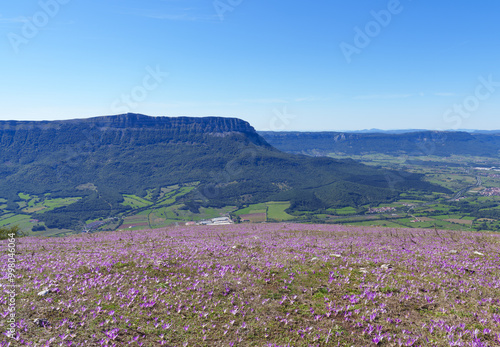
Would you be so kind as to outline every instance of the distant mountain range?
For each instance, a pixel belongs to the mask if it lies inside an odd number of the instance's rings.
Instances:
[[[7,199],[8,210],[15,211],[20,201],[19,193],[40,195],[51,194],[51,198],[64,197],[83,197],[77,203],[40,214],[39,218],[53,225],[59,224],[64,227],[72,227],[85,220],[112,216],[124,211],[123,194],[146,195],[148,190],[184,183],[193,183],[197,188],[184,197],[183,202],[197,203],[212,206],[240,206],[250,203],[268,201],[291,201],[291,209],[316,209],[337,206],[355,206],[363,203],[389,201],[403,191],[413,190],[442,191],[444,189],[422,181],[420,175],[406,175],[390,186],[387,177],[394,173],[360,164],[352,160],[338,160],[289,154],[274,148],[245,121],[233,118],[150,117],[136,113],[86,119],[45,122],[0,121],[0,198]],[[291,145],[290,139],[298,134],[262,134],[273,143],[280,139],[277,148],[287,142],[285,150],[300,147],[297,143]],[[310,141],[315,136],[327,136],[310,134],[305,137],[306,149],[295,151],[306,153],[317,146]]]
[[[426,132],[432,130],[420,129],[403,129],[385,130],[374,128],[370,129],[356,130],[351,130],[333,131],[331,132],[346,133],[358,133],[362,134],[371,133],[398,134],[410,133],[419,132]],[[500,130],[484,130],[462,129],[457,129],[455,130],[443,130],[443,132],[464,132],[478,134],[500,134]]]
[[[472,133],[461,131],[452,131],[366,132],[357,133],[345,132],[272,132],[264,131],[259,133],[266,141],[276,148],[289,153],[323,156],[330,154],[360,155],[374,153],[381,153],[391,155],[434,156],[466,155],[490,157],[498,157],[500,149],[500,133],[485,131]]]

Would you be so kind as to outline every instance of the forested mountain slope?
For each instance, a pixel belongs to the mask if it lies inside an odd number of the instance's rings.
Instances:
[[[9,209],[15,210],[20,192],[38,195],[49,194],[53,197],[84,197],[75,204],[45,213],[39,218],[71,218],[73,224],[80,220],[111,216],[124,210],[122,194],[146,195],[146,191],[180,183],[197,182],[197,188],[185,197],[210,206],[239,205],[247,203],[275,200],[292,201],[292,209],[314,209],[335,206],[352,206],[368,202],[378,202],[390,200],[405,190],[414,189],[439,191],[443,189],[422,181],[419,175],[409,175],[391,185],[387,184],[389,172],[360,164],[351,160],[336,160],[328,158],[313,158],[281,152],[270,145],[247,122],[233,118],[150,117],[136,114],[120,115],[77,120],[41,122],[0,121],[0,198],[6,198]]]

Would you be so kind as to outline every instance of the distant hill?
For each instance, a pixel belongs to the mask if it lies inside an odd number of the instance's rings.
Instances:
[[[430,130],[422,129],[397,129],[387,130],[372,128],[373,129],[353,130],[348,130],[334,131],[337,133],[348,133],[371,134],[375,133],[392,134],[400,134],[420,132],[426,132]],[[485,130],[463,129],[458,129],[456,130],[444,130],[441,132],[464,132],[476,134],[500,134],[500,130]]]
[[[351,155],[359,155],[373,153],[381,153],[391,155],[413,155],[420,156],[433,155],[437,156],[466,155],[492,157],[498,157],[500,149],[500,134],[494,133],[476,133],[444,131],[418,131],[406,133],[360,133],[338,132],[258,132],[272,146],[289,153],[303,154],[315,156],[323,156],[333,153]]]
[[[337,160],[284,153],[273,147],[246,122],[235,118],[150,117],[137,114],[120,115],[76,120],[41,122],[0,121],[0,198],[7,199],[8,209],[15,210],[20,200],[19,193],[39,195],[49,194],[53,197],[83,197],[77,203],[40,214],[38,218],[49,224],[72,227],[85,220],[112,216],[125,211],[122,194],[146,195],[148,190],[179,184],[195,182],[197,188],[183,198],[210,206],[224,206],[276,200],[291,201],[291,209],[316,209],[337,206],[355,206],[363,203],[389,201],[403,191],[414,189],[443,192],[443,189],[422,181],[420,175],[410,175],[389,185],[390,172],[366,166],[351,160]]]
[[[403,129],[385,130],[374,128],[370,129],[358,130],[350,130],[340,131],[338,132],[345,133],[361,133],[359,134],[368,133],[375,133],[394,134],[400,134],[414,132],[426,131],[422,129]]]

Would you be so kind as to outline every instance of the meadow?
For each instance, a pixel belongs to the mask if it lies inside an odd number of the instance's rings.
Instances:
[[[62,238],[43,238],[27,237],[17,239],[16,266],[16,332],[13,338],[2,335],[0,346],[337,346],[499,346],[500,339],[500,234],[416,229],[403,229],[274,223],[254,225],[171,227],[153,230],[110,232],[74,235]],[[4,318],[9,314],[7,306],[8,297],[4,289],[1,295],[1,313]],[[7,262],[6,252],[2,252],[2,264]],[[3,319],[1,331],[7,330]]]

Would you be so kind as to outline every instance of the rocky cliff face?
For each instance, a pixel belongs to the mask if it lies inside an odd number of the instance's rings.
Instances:
[[[118,129],[126,129],[130,130],[145,129],[151,129],[171,131],[178,133],[221,133],[226,132],[255,133],[255,129],[247,122],[236,118],[208,117],[154,117],[138,114],[129,114],[120,115],[97,117],[85,119],[77,119],[57,121],[0,121],[0,131],[31,130],[57,130],[76,127],[97,128],[103,131]]]
[[[43,193],[65,190],[69,191],[81,184],[92,183],[101,188],[106,187],[115,190],[136,192],[148,188],[186,182],[207,182],[213,179],[209,173],[219,174],[225,172],[227,164],[244,160],[250,151],[253,159],[259,151],[271,156],[278,152],[262,138],[248,122],[234,118],[208,117],[153,117],[137,114],[124,114],[84,119],[34,122],[30,121],[0,121],[0,196],[16,196],[17,192],[30,192]],[[255,178],[248,173],[246,179]]]
[[[125,114],[121,115],[59,121],[43,121],[39,122],[25,121],[0,121],[0,160],[12,160],[16,157],[24,156],[31,157],[39,150],[58,150],[63,146],[77,146],[81,149],[100,146],[119,145],[141,145],[170,142],[195,141],[199,142],[208,137],[219,137],[232,135],[239,136],[239,139],[260,146],[270,147],[248,122],[235,118],[209,117],[198,118],[194,117],[153,117],[137,114]]]

